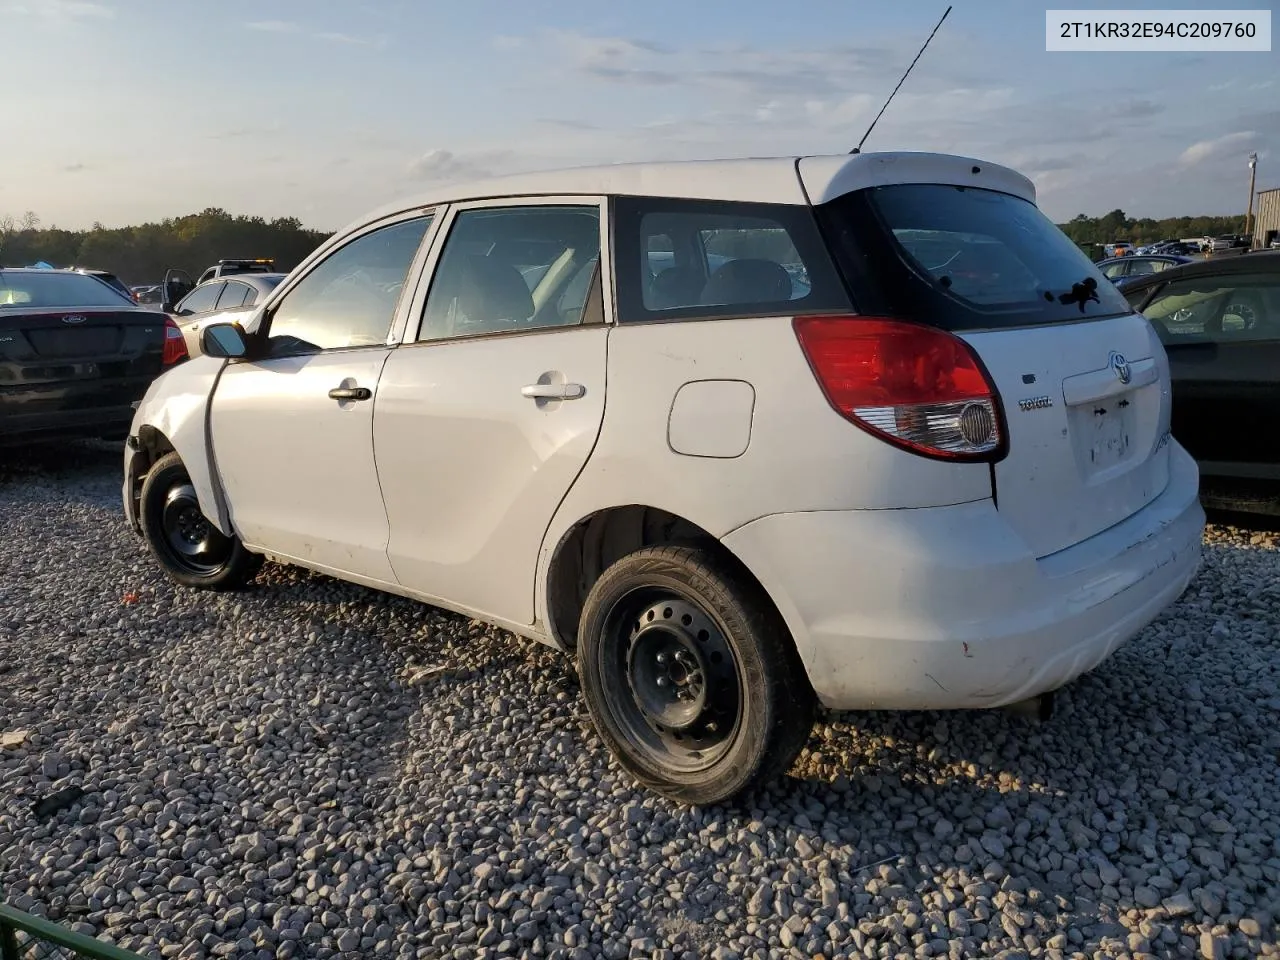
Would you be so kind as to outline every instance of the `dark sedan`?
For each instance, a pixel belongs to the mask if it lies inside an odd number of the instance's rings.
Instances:
[[[1199,462],[1206,506],[1280,515],[1280,252],[1256,252],[1241,256],[1196,262],[1136,280],[1125,288],[1124,296],[1151,321],[1169,355],[1173,384],[1172,432]]]
[[[160,313],[138,306],[131,298],[91,275],[69,270],[0,268],[0,445],[66,437],[124,439],[132,419],[132,404],[142,398],[152,380],[165,368],[187,356],[184,337],[173,322]]]
[[[1158,273],[1171,267],[1193,262],[1193,258],[1185,256],[1169,254],[1135,254],[1101,260],[1095,264],[1101,272],[1117,286],[1122,288],[1138,279]]]

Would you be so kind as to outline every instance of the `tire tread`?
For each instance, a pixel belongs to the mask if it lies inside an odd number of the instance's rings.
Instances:
[[[153,464],[144,479],[139,500],[139,520],[144,539],[153,556],[170,579],[184,586],[215,591],[228,591],[242,588],[256,575],[263,562],[263,557],[246,549],[238,538],[234,537],[231,557],[218,571],[209,575],[197,575],[181,569],[169,561],[165,554],[163,531],[155,527],[156,519],[153,515],[155,505],[150,503],[159,488],[168,489],[169,484],[164,475],[176,469],[189,476],[178,452],[169,452]]]
[[[594,613],[594,606],[621,581],[658,576],[679,580],[712,602],[718,613],[729,611],[742,625],[760,659],[767,688],[765,699],[772,713],[761,750],[750,768],[719,771],[711,783],[681,783],[671,778],[653,777],[623,755],[619,745],[600,719],[584,676],[584,689],[596,727],[625,768],[647,788],[680,801],[698,804],[724,802],[784,774],[809,739],[816,712],[816,701],[806,673],[784,622],[760,587],[733,560],[699,545],[666,544],[641,548],[619,560],[604,572],[592,589],[583,612],[583,628]]]

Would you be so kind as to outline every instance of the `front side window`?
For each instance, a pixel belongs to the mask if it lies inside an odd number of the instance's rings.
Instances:
[[[1201,342],[1218,343],[1280,339],[1280,277],[1264,274],[1241,274],[1208,278],[1190,278],[1171,282],[1161,289],[1142,312],[1153,325],[1164,343],[1170,345]]]
[[[382,227],[356,238],[330,254],[296,284],[272,311],[268,332],[270,352],[275,355],[380,345],[386,342],[408,272],[432,217],[421,216]]]
[[[598,264],[600,249],[599,206],[531,206],[467,209],[458,213],[445,242],[428,295],[418,340],[427,341],[575,325],[598,318],[587,316],[593,288],[599,288]]]
[[[626,197],[616,201],[615,231],[620,319],[625,322],[652,320],[785,315],[849,309],[850,303],[825,248],[808,206]]]
[[[225,284],[219,281],[211,283],[198,287],[179,303],[175,312],[181,316],[189,316],[213,311]]]
[[[1109,279],[1114,280],[1125,275],[1129,264],[1122,260],[1105,265],[1101,268],[1101,272]]]

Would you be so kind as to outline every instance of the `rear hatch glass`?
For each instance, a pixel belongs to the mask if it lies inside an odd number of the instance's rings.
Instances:
[[[1046,324],[1130,313],[1127,302],[1080,251],[1032,202],[991,190],[932,184],[905,184],[875,188],[847,195],[819,208],[819,217],[844,271],[850,276],[861,312],[913,317],[951,331]],[[1086,291],[1080,286],[1090,279],[1097,287]]]
[[[860,314],[908,319],[954,332],[971,345],[985,366],[1001,398],[1009,434],[1009,453],[994,469],[997,508],[1037,556],[1053,554],[1119,523],[1157,497],[1167,483],[1170,397],[1167,359],[1150,326],[1086,257],[1031,201],[991,190],[935,184],[906,184],[871,188],[846,195],[818,208],[819,221]]]

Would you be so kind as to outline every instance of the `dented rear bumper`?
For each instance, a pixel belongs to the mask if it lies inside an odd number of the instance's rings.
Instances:
[[[836,709],[939,709],[1000,707],[1059,687],[1098,665],[1179,597],[1198,570],[1204,522],[1195,463],[1179,444],[1171,443],[1169,484],[1158,498],[1122,522],[1061,552],[1037,560],[990,500],[937,508],[778,514],[754,521],[725,536],[724,543],[751,569],[774,600],[792,632],[814,688],[824,705]]]

